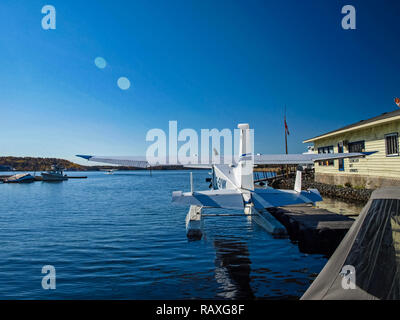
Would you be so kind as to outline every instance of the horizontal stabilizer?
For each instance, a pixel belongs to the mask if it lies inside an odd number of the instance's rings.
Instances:
[[[181,205],[194,205],[198,206],[215,208],[238,209],[244,210],[242,194],[235,190],[231,190],[223,189],[221,190],[213,190],[193,192],[194,193],[189,192],[175,191],[172,195],[172,202]]]
[[[310,189],[306,191],[297,192],[293,190],[280,190],[270,188],[272,189],[256,189],[252,194],[252,201],[254,204],[255,208],[260,210],[266,208],[277,207],[291,205],[306,203],[313,203],[318,202],[323,200],[319,193],[317,189]]]

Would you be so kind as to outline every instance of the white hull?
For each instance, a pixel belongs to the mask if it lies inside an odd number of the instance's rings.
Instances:
[[[32,175],[28,174],[17,174],[8,178],[3,182],[7,183],[27,183],[35,181],[35,179]]]

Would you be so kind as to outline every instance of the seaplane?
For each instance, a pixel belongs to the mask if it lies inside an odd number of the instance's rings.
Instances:
[[[286,229],[268,212],[268,208],[300,204],[313,204],[323,200],[317,189],[302,190],[302,168],[307,165],[311,165],[318,161],[324,161],[337,159],[366,157],[374,152],[340,153],[315,154],[317,153],[268,155],[259,154],[253,155],[253,146],[250,131],[249,124],[239,124],[238,128],[240,132],[239,145],[239,154],[235,157],[218,156],[219,160],[215,162],[215,157],[208,163],[198,163],[198,157],[194,158],[192,162],[182,164],[178,161],[162,163],[157,159],[146,157],[114,157],[87,155],[76,155],[89,161],[145,168],[150,168],[154,166],[183,165],[184,167],[210,169],[210,176],[207,180],[210,184],[210,190],[195,191],[193,187],[193,176],[190,172],[190,191],[173,191],[172,196],[172,203],[179,205],[189,206],[189,211],[186,217],[186,227],[188,239],[201,239],[203,232],[203,210],[209,208],[221,208],[239,210],[252,217],[255,222],[273,235],[277,236],[286,235]],[[290,190],[274,189],[268,186],[260,188],[255,187],[253,172],[254,167],[261,165],[297,165],[294,189]]]

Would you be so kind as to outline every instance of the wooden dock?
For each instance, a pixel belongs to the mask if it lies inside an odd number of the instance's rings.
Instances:
[[[285,226],[291,240],[297,243],[299,248],[300,252],[311,254],[323,254],[327,256],[331,256],[355,220],[347,216],[334,213],[324,209],[315,208],[311,205],[296,205],[284,207],[272,208],[267,210],[280,222]]]
[[[86,176],[67,176],[67,179],[85,179],[88,177]],[[41,176],[35,176],[35,180],[38,181],[43,181],[43,177]]]

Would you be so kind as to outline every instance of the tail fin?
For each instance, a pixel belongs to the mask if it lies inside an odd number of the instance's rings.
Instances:
[[[294,187],[294,191],[301,193],[302,181],[302,174],[303,168],[300,166],[297,167],[295,183]]]
[[[234,168],[234,173],[237,180],[240,188],[250,190],[254,190],[253,165],[254,165],[253,144],[253,137],[249,128],[249,124],[239,124],[238,127],[240,130],[240,136],[239,157],[238,164],[236,168]]]

